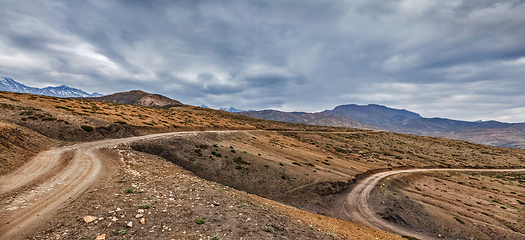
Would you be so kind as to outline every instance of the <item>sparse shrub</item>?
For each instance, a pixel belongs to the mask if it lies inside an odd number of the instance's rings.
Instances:
[[[81,127],[84,131],[88,132],[92,132],[93,131],[93,127],[85,125],[82,125]]]
[[[214,151],[211,152],[212,155],[216,155],[216,152]]]
[[[287,178],[285,177],[287,176],[283,175],[280,177],[285,180]]]
[[[117,232],[121,235],[125,235],[126,234],[126,230],[120,230]]]
[[[521,201],[522,200],[517,200],[518,203],[522,205],[525,205],[525,202]]]
[[[232,149],[233,150],[229,150],[231,151],[229,152],[236,153],[236,150]]]
[[[135,191],[133,189],[129,188],[124,191],[126,193],[132,193]]]
[[[296,162],[292,162],[292,164],[299,166],[301,166],[301,164]]]
[[[275,234],[275,231],[273,227],[269,226],[263,226],[263,230],[266,232],[271,232],[269,233]]]
[[[216,155],[214,156],[218,157],[222,157],[222,154],[220,153],[216,153]]]
[[[251,164],[247,162],[240,157],[236,157],[232,160],[235,162],[239,164]]]
[[[250,206],[246,203],[242,203],[238,204],[238,207],[241,208],[241,207],[245,207]]]
[[[210,239],[214,240],[218,240],[221,238],[217,235],[214,236]]]
[[[200,225],[200,224],[204,224],[206,222],[202,219],[199,219],[195,220],[196,223]]]
[[[214,144],[213,147],[217,148],[219,146],[216,144]]]
[[[284,164],[283,163],[279,163],[280,166],[284,166]]]
[[[153,206],[151,205],[153,204],[147,203],[143,203],[141,204],[140,205],[139,203],[138,208],[143,209],[147,209]]]
[[[332,237],[336,237],[336,234],[332,232],[329,232],[328,235]]]

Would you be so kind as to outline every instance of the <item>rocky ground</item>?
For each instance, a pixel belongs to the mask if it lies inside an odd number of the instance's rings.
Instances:
[[[128,147],[122,145],[114,148],[102,150],[100,154],[104,156],[107,175],[83,194],[80,198],[63,208],[44,224],[43,231],[28,235],[27,239],[185,239],[367,239],[400,239],[400,237],[377,230],[371,229],[348,222],[309,213],[269,200],[224,186],[220,184],[202,179],[174,164],[156,156],[134,151]]]

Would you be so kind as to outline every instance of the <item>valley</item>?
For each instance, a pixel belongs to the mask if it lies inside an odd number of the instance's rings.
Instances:
[[[524,150],[488,146],[453,140],[353,128],[317,126],[264,120],[215,110],[184,105],[161,107],[151,107],[40,96],[6,92],[0,92],[3,145],[0,154],[3,174],[0,178],[3,190],[0,194],[2,202],[0,220],[2,233],[27,239],[94,239],[103,235],[108,238],[149,239],[243,239],[398,239],[403,237],[388,232],[426,239],[441,237],[447,239],[519,239],[524,230],[522,225],[525,197],[523,191]],[[342,208],[364,200],[376,219],[406,230],[402,232],[363,222],[348,216]],[[377,173],[392,174],[369,186],[369,196],[348,202],[349,194]],[[9,187],[24,169],[41,169],[42,173],[15,186]],[[393,174],[402,169],[436,169],[441,171]],[[42,156],[53,163],[54,168],[43,168],[33,164],[43,161]],[[91,176],[72,190],[65,190],[75,182],[76,177]],[[480,230],[478,221],[490,222],[491,226]],[[468,168],[466,172],[445,171],[445,169]],[[34,226],[35,231],[23,231],[27,224]],[[93,216],[94,220],[85,222],[85,216]],[[58,200],[49,202],[49,196],[56,196]],[[489,194],[491,198],[480,198]]]

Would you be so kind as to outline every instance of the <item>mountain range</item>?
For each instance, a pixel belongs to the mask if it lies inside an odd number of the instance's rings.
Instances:
[[[73,88],[63,85],[56,87],[50,87],[40,88],[30,87],[20,83],[10,78],[0,78],[0,91],[4,91],[24,93],[28,93],[32,94],[49,96],[69,98],[67,97],[99,97],[104,95],[97,93],[90,94],[79,89]]]
[[[425,118],[416,113],[401,109],[396,109],[375,104],[363,105],[350,104],[338,106],[331,110],[327,110],[316,113],[292,112],[284,112],[273,110],[268,110],[244,112],[238,114],[269,120],[309,124],[313,125],[351,127],[373,129],[379,129],[394,132],[447,138],[451,139],[468,141],[476,143],[496,146],[516,148],[525,148],[525,123],[506,123],[494,121],[480,121],[472,122],[455,120],[443,118]]]
[[[297,112],[284,112],[275,110],[249,111],[243,111],[232,107],[218,109],[262,119],[322,126],[334,126],[388,131],[402,133],[440,137],[468,141],[481,144],[514,148],[525,148],[525,123],[506,123],[494,121],[480,121],[472,122],[441,118],[425,118],[414,112],[402,109],[396,109],[375,104],[363,105],[350,104],[338,106],[333,109],[315,113]],[[0,91],[5,91],[36,94],[49,96],[81,98],[86,100],[155,107],[184,105],[183,103],[158,94],[152,94],[139,90],[117,93],[105,96],[97,93],[90,94],[78,89],[66,86],[39,88],[29,87],[10,78],[2,78],[0,82]]]

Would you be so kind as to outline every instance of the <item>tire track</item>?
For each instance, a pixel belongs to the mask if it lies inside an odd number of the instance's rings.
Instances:
[[[34,228],[35,224],[43,220],[45,215],[51,215],[65,204],[72,201],[90,187],[99,177],[103,171],[103,164],[94,151],[100,148],[146,139],[152,139],[161,137],[172,136],[195,135],[207,132],[224,133],[237,131],[205,131],[201,132],[178,132],[157,134],[119,139],[114,139],[78,144],[71,146],[49,150],[39,154],[33,159],[11,174],[5,175],[0,178],[0,195],[18,199],[19,201],[9,208],[3,207],[0,211],[9,214],[0,221],[0,239],[18,239]],[[75,154],[72,159],[67,165],[61,164],[60,157],[67,151],[71,151]]]

